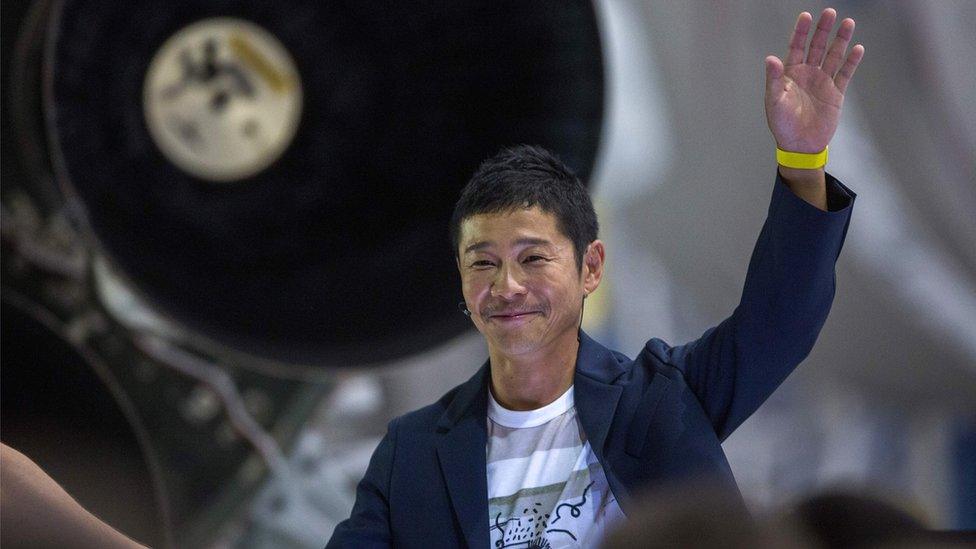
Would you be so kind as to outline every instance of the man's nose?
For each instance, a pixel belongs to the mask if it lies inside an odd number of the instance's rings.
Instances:
[[[512,300],[517,296],[526,294],[526,290],[521,280],[522,274],[520,269],[507,266],[504,266],[498,270],[495,280],[492,282],[491,293],[492,297],[497,297],[506,300]]]

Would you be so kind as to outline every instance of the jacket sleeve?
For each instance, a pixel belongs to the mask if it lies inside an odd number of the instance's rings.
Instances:
[[[372,455],[366,473],[357,486],[356,500],[350,517],[337,525],[326,548],[384,548],[393,546],[390,522],[389,493],[391,477],[396,448],[397,426],[397,418],[389,423],[387,432]]]
[[[824,212],[797,197],[778,176],[766,220],[752,254],[740,303],[731,316],[696,340],[678,347],[671,347],[656,338],[648,342],[648,349],[663,361],[679,369],[702,405],[721,441],[756,410],[810,352],[827,317],[835,291],[835,263],[845,239],[855,195],[832,176],[827,175],[828,211]]]

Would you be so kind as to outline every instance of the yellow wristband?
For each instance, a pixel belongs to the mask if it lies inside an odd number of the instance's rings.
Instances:
[[[803,169],[819,169],[826,165],[828,158],[828,147],[818,153],[811,154],[785,151],[777,147],[776,152],[776,157],[778,164],[788,168]]]

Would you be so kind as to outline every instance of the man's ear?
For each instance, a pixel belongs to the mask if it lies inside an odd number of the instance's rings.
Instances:
[[[605,248],[603,243],[598,239],[592,242],[588,245],[583,257],[583,288],[587,295],[591,294],[598,288],[603,276],[605,260]]]

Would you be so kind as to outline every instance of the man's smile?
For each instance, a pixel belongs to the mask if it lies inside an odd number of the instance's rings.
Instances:
[[[536,310],[520,311],[505,311],[493,312],[486,315],[489,320],[507,324],[511,323],[512,324],[530,320],[536,315],[541,315],[541,311]]]

